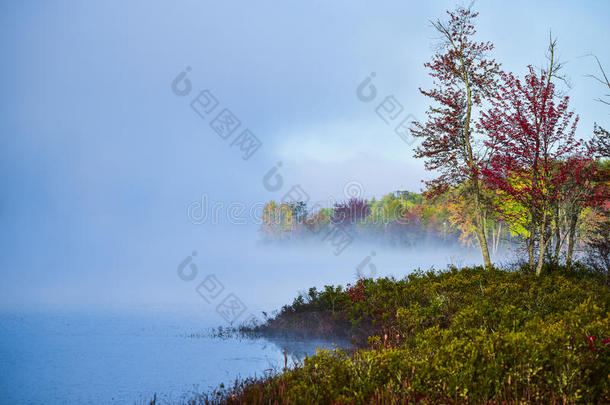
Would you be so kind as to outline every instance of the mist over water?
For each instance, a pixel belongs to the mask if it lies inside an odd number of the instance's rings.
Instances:
[[[480,250],[476,247],[463,247],[441,242],[422,242],[411,247],[393,245],[380,241],[364,241],[356,239],[337,255],[335,247],[320,234],[304,240],[296,240],[265,242],[257,234],[257,230],[253,228],[234,226],[225,228],[222,237],[198,241],[193,248],[198,254],[191,259],[198,271],[197,280],[184,281],[176,277],[172,286],[176,288],[176,294],[187,300],[190,310],[201,306],[204,311],[213,311],[194,291],[199,279],[213,273],[227,290],[235,293],[248,308],[248,313],[259,315],[262,310],[270,312],[292,302],[299,292],[306,291],[309,287],[353,283],[360,277],[370,277],[375,278],[389,276],[401,278],[418,269],[445,269],[449,264],[457,267],[481,264]],[[506,252],[501,252],[495,259],[500,263],[506,256]]]
[[[263,320],[262,310],[270,314],[312,286],[353,283],[359,277],[403,277],[416,269],[444,268],[449,264],[460,266],[481,263],[478,249],[451,246],[447,244],[422,243],[411,248],[355,240],[337,256],[332,245],[320,237],[299,241],[265,242],[260,239],[255,226],[222,225],[214,227],[202,226],[168,250],[151,250],[146,259],[152,266],[117,269],[123,278],[82,282],[74,287],[79,294],[67,294],[61,285],[46,288],[47,305],[34,305],[18,311],[6,310],[0,312],[0,362],[12,372],[0,383],[2,398],[17,402],[26,399],[27,403],[145,403],[156,393],[159,399],[171,403],[183,400],[194,393],[209,392],[221,383],[230,384],[234,379],[264,374],[284,366],[283,350],[288,352],[289,364],[313,353],[317,347],[331,347],[332,340],[215,338],[210,335],[211,328],[232,326],[251,319]],[[233,314],[220,311],[218,306],[232,294],[242,306]]]
[[[242,321],[251,314],[260,316],[262,311],[270,312],[292,302],[300,291],[306,291],[308,287],[352,283],[359,277],[379,277],[390,276],[401,278],[418,269],[445,269],[448,265],[461,266],[481,264],[480,250],[476,246],[466,247],[447,242],[421,242],[411,246],[394,245],[381,241],[363,241],[356,238],[338,254],[330,240],[324,240],[323,232],[308,239],[266,242],[259,235],[257,225],[197,225],[187,224],[183,231],[168,237],[163,234],[151,234],[142,242],[150,247],[144,251],[133,249],[119,253],[120,258],[111,266],[103,267],[93,262],[78,262],[79,268],[72,270],[71,280],[35,278],[31,280],[29,304],[20,306],[21,310],[39,311],[114,312],[190,315],[207,326],[229,324],[215,311],[220,299],[232,293],[240,299],[247,309],[236,321]],[[205,300],[196,289],[212,274],[223,289],[215,300]],[[185,262],[190,279],[186,281],[179,276],[178,266]],[[501,251],[494,260],[501,263],[509,252]],[[12,311],[9,294],[5,299],[4,311]]]

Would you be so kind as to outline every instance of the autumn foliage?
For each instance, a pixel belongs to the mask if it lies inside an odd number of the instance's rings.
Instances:
[[[480,126],[489,137],[485,143],[491,152],[482,170],[486,186],[500,190],[505,197],[525,208],[529,234],[528,244],[529,262],[533,266],[534,242],[538,242],[539,250],[537,269],[541,269],[547,244],[549,240],[548,229],[552,219],[550,208],[567,197],[565,185],[571,181],[583,182],[580,171],[584,169],[586,160],[590,158],[579,140],[574,139],[578,119],[569,109],[569,97],[558,98],[555,94],[555,86],[548,73],[537,74],[531,66],[523,82],[511,74],[504,75],[498,94],[492,101],[492,107],[481,115]]]
[[[436,172],[438,177],[427,182],[427,194],[433,196],[447,192],[450,188],[460,186],[467,199],[472,201],[473,221],[473,229],[480,247],[485,267],[490,269],[491,263],[485,229],[480,180],[480,169],[482,156],[476,148],[474,126],[476,113],[493,93],[500,73],[500,65],[488,55],[493,49],[492,42],[480,42],[473,39],[476,33],[474,21],[478,14],[469,9],[460,7],[455,12],[448,12],[449,19],[446,23],[438,20],[432,24],[440,35],[439,52],[433,55],[432,61],[424,64],[429,70],[429,75],[433,78],[434,86],[431,90],[419,90],[422,94],[430,98],[433,103],[427,111],[427,121],[423,123],[416,122],[411,132],[413,136],[422,139],[421,144],[415,151],[415,157],[425,159],[425,168]]]
[[[540,275],[544,262],[558,264],[562,261],[569,266],[587,250],[601,259],[594,260],[598,267],[608,262],[603,258],[610,249],[608,234],[609,188],[607,164],[603,159],[609,158],[609,132],[596,124],[593,139],[588,142],[576,138],[578,117],[570,108],[570,99],[562,94],[558,86],[562,64],[556,57],[557,41],[550,38],[547,52],[548,66],[538,70],[529,65],[524,77],[503,70],[491,56],[494,46],[490,41],[477,41],[475,25],[477,14],[468,8],[460,7],[449,13],[446,21],[437,20],[432,23],[440,38],[430,61],[424,64],[433,82],[430,89],[420,91],[430,102],[425,121],[413,123],[412,135],[420,140],[413,156],[424,160],[425,168],[435,173],[434,179],[427,181],[422,195],[401,191],[371,200],[351,199],[311,213],[299,201],[265,206],[262,230],[264,236],[273,239],[289,239],[296,235],[302,237],[338,225],[357,237],[382,237],[394,243],[412,246],[423,241],[457,242],[480,248],[485,268],[492,268],[491,258],[502,246],[521,245],[528,265]]]

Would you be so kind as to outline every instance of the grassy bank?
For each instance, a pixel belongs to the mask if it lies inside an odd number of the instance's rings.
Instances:
[[[293,332],[309,335],[329,335],[348,336],[360,342],[361,349],[349,351],[320,351],[299,366],[274,376],[237,383],[234,387],[217,392],[199,401],[240,404],[286,404],[451,403],[608,403],[610,398],[610,290],[603,279],[582,269],[548,268],[540,278],[525,271],[485,271],[480,267],[413,274],[401,280],[390,279],[364,280],[348,288],[327,286],[323,291],[313,289],[282,309],[277,316],[258,328],[258,332],[273,334]]]

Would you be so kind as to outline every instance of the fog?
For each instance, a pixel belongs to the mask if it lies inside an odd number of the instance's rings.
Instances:
[[[379,5],[360,2],[281,4],[266,1],[251,7],[235,3],[188,2],[180,5],[152,2],[4,4],[0,7],[0,40],[6,61],[0,68],[4,94],[0,107],[0,218],[1,268],[0,310],[146,311],[191,313],[214,324],[224,322],[213,303],[206,303],[195,288],[212,273],[225,288],[218,298],[232,292],[247,306],[247,314],[277,309],[311,286],[352,282],[359,265],[370,256],[361,269],[366,275],[374,265],[376,275],[401,277],[417,268],[480,263],[478,250],[422,245],[410,249],[355,242],[338,255],[320,237],[305,244],[263,245],[251,218],[243,226],[225,220],[197,223],[186,213],[203,196],[228,208],[233,201],[249,208],[273,199],[278,200],[298,184],[313,201],[345,200],[344,186],[354,181],[362,186],[362,198],[380,197],[395,190],[421,191],[421,181],[432,177],[413,156],[413,143],[403,141],[377,113],[379,103],[392,94],[404,108],[400,119],[410,115],[422,119],[428,102],[417,90],[431,85],[423,64],[430,59],[432,32],[428,22],[454,6],[454,1],[431,3],[390,2]],[[594,59],[581,57],[591,51],[607,62],[609,48],[597,34],[605,29],[604,13],[564,1],[561,7],[520,2],[477,4],[480,14],[479,35],[496,43],[497,56],[508,70],[522,73],[533,60],[542,62],[550,27],[559,40],[568,76],[572,77],[571,103],[581,114],[578,137],[588,138],[595,118],[607,116],[602,104],[595,102],[599,85],[583,75],[597,70]],[[220,109],[229,109],[242,123],[231,139],[216,131],[211,121]],[[236,137],[245,128],[263,144],[246,160]],[[194,250],[198,276],[192,281],[182,281],[176,269]],[[193,103],[207,89],[218,103],[214,115],[206,116]],[[357,96],[356,90],[373,72],[377,98],[373,103]],[[278,169],[269,179],[282,178],[281,187],[264,180],[274,167]]]
[[[422,243],[413,247],[392,246],[383,242],[365,242],[355,239],[338,254],[335,246],[321,234],[303,241],[264,242],[258,234],[258,225],[185,225],[187,232],[178,238],[152,234],[142,241],[140,249],[118,250],[117,261],[106,268],[93,261],[87,262],[82,271],[68,274],[65,279],[54,280],[49,277],[44,284],[33,278],[28,290],[31,295],[25,295],[20,290],[18,296],[4,296],[21,310],[102,311],[190,316],[209,326],[236,325],[254,316],[259,321],[263,319],[262,311],[269,313],[292,301],[298,294],[314,286],[321,288],[325,285],[353,283],[360,277],[379,277],[390,276],[401,278],[418,269],[444,269],[449,265],[462,266],[480,264],[480,251],[476,248],[457,247],[442,243],[434,244]],[[217,309],[221,301],[232,294],[244,306],[234,314],[224,318]]]

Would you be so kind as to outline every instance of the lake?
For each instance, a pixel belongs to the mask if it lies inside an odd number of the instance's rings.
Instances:
[[[318,241],[304,244],[260,246],[255,239],[236,234],[228,244],[226,237],[204,238],[174,252],[154,249],[126,271],[122,266],[110,267],[101,273],[88,268],[82,272],[82,283],[68,283],[49,272],[46,284],[25,290],[26,297],[17,297],[17,287],[5,288],[11,293],[2,297],[0,309],[0,404],[145,404],[156,394],[161,403],[176,403],[197,393],[208,392],[222,384],[232,384],[236,377],[258,376],[284,365],[283,347],[287,347],[289,353],[314,353],[316,346],[330,347],[326,341],[282,341],[265,339],[211,338],[209,332],[212,327],[228,326],[230,321],[217,310],[226,297],[236,296],[246,307],[237,324],[253,316],[261,320],[262,311],[273,312],[313,285],[323,290],[324,285],[354,283],[358,266],[363,267],[367,277],[394,275],[401,278],[415,269],[463,260],[470,263],[480,260],[478,252],[458,251],[454,247],[433,246],[408,249],[356,243],[339,256],[334,255],[329,245]],[[185,260],[196,266],[195,278],[186,280],[176,273]],[[201,286],[211,276],[221,291],[215,299],[207,296]],[[34,299],[32,294],[38,294],[43,298]]]
[[[176,403],[191,396],[195,392],[206,392],[218,387],[219,383],[230,384],[238,377],[259,376],[273,369],[281,369],[284,364],[283,347],[295,359],[314,352],[317,346],[331,348],[330,342],[319,341],[230,338],[215,338],[210,335],[210,328],[215,325],[193,317],[174,315],[133,314],[81,313],[57,312],[5,313],[0,316],[0,404],[145,404],[156,392],[159,403]]]

